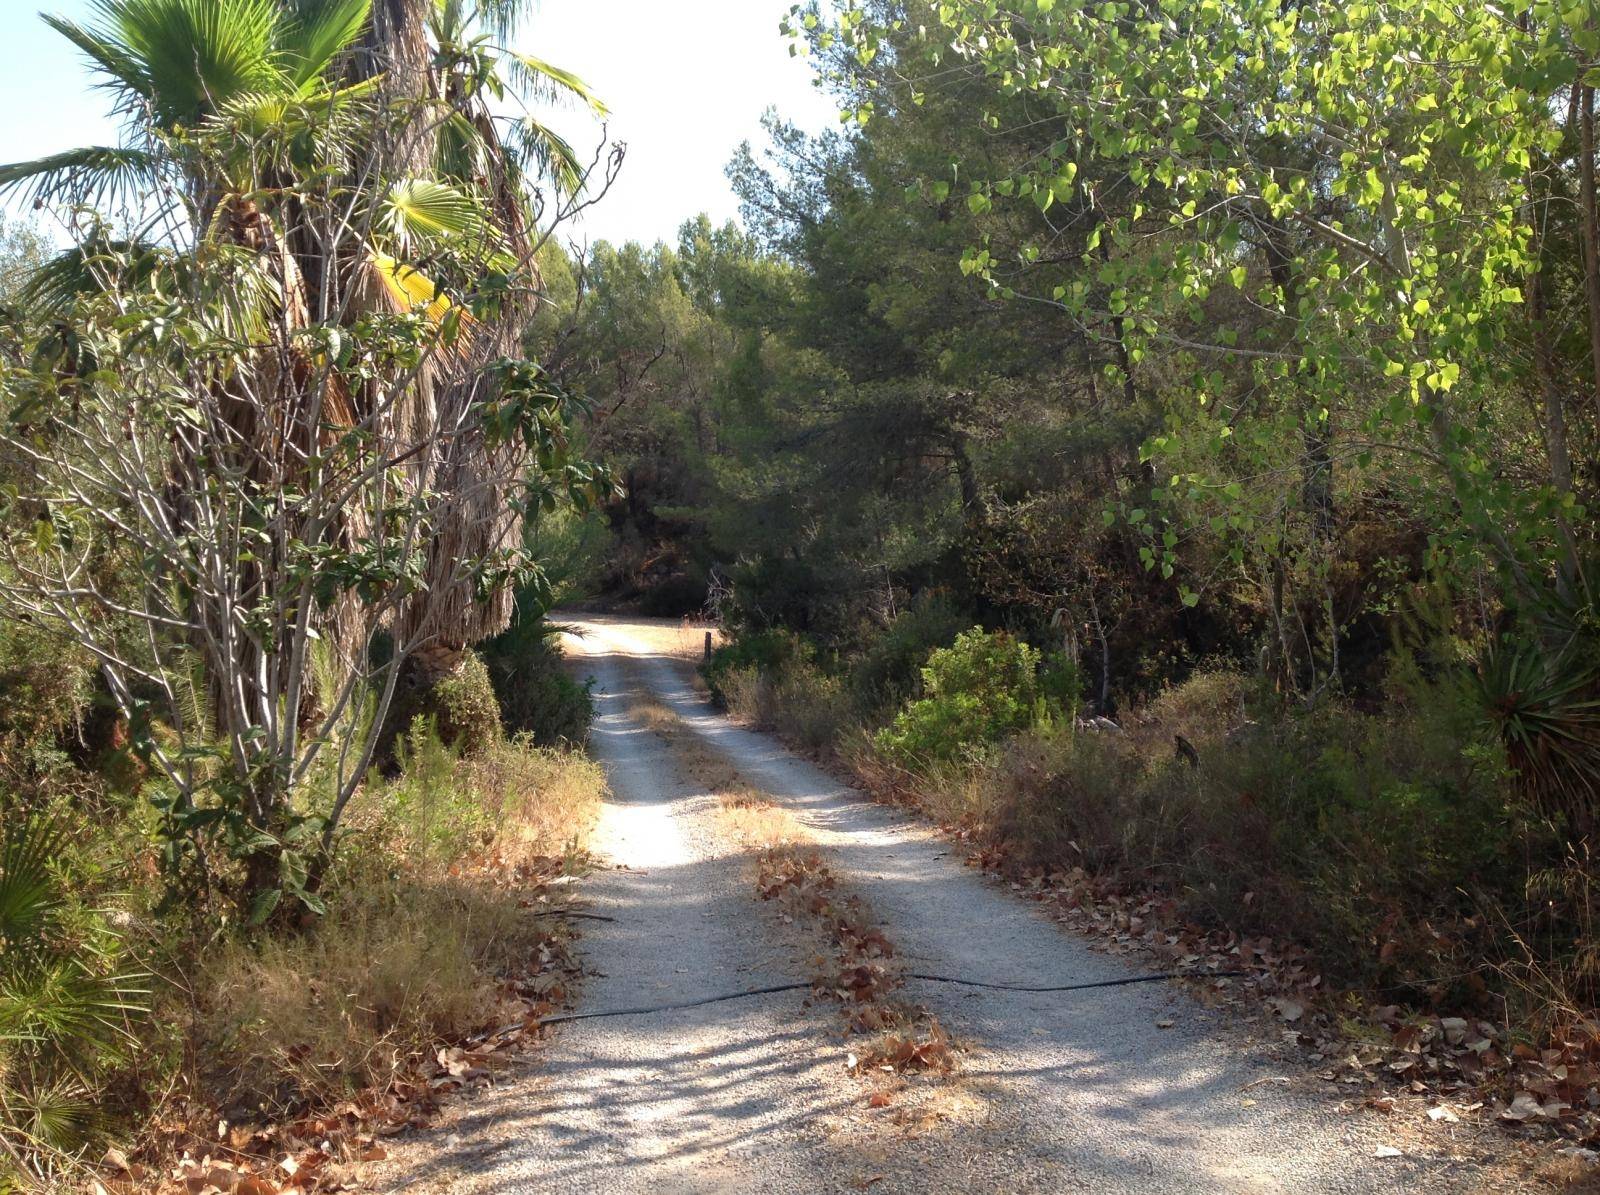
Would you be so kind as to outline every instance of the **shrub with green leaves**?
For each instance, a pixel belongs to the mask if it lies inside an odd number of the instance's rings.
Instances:
[[[916,694],[921,671],[933,650],[948,646],[970,624],[967,618],[947,599],[935,596],[918,602],[899,614],[884,632],[871,642],[850,670],[850,686],[859,704],[866,710],[885,710]]]
[[[733,641],[716,649],[700,670],[716,703],[726,707],[727,697],[725,682],[733,674],[748,671],[767,676],[775,674],[791,661],[805,653],[805,646],[798,636],[782,630],[766,630],[743,634]]]
[[[438,731],[442,740],[455,748],[464,757],[474,757],[483,754],[502,737],[500,708],[485,662],[477,653],[468,652],[455,672],[437,683],[433,696],[438,710]]]
[[[1073,683],[1063,671],[1055,670],[1049,688],[1060,696],[1048,698],[1040,681],[1041,652],[1011,635],[974,628],[958,636],[952,646],[932,652],[922,674],[925,696],[908,704],[874,739],[875,746],[893,761],[907,767],[956,758],[1036,724],[1057,719],[1070,712]]]

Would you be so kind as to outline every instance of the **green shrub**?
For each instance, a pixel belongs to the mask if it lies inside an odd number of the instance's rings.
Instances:
[[[501,711],[485,662],[478,654],[469,651],[452,674],[439,681],[434,690],[438,734],[443,742],[455,748],[461,756],[469,758],[481,755],[502,738]]]
[[[81,649],[14,619],[0,622],[0,768],[9,783],[35,791],[59,789],[76,778],[72,760],[62,747],[89,710],[95,675],[94,659]]]
[[[850,686],[859,706],[865,711],[878,711],[896,707],[909,698],[919,696],[921,670],[934,650],[947,646],[971,624],[946,598],[934,596],[917,602],[898,616],[885,631],[871,642],[850,669]]]
[[[93,659],[79,649],[16,621],[8,621],[0,638],[0,734],[13,731],[48,734],[66,729],[80,714],[89,701],[94,671]]]
[[[1422,685],[1375,716],[1332,701],[1312,710],[1261,708],[1256,722],[1244,720],[1247,679],[1231,673],[1203,673],[1127,720],[1128,734],[1025,732],[944,785],[958,789],[967,815],[1022,866],[1061,871],[1074,866],[1164,888],[1179,900],[1187,916],[1205,925],[1270,936],[1309,947],[1330,978],[1400,995],[1421,995],[1443,975],[1470,982],[1476,967],[1502,947],[1486,908],[1519,919],[1529,858],[1552,858],[1552,843],[1512,800],[1500,751],[1475,719],[1461,686]],[[1200,763],[1195,767],[1174,752],[1174,733],[1193,741]]]
[[[443,739],[434,720],[419,716],[395,745],[396,777],[383,792],[382,820],[378,828],[386,850],[414,865],[431,862],[447,865],[465,856],[490,828],[489,818],[471,790],[461,782],[461,751]]]
[[[1071,705],[1048,701],[1040,682],[1040,652],[1006,632],[988,632],[975,628],[957,637],[952,646],[932,652],[922,673],[925,696],[908,704],[874,740],[879,749],[901,766],[918,767],[933,761],[956,759],[976,747],[997,743],[1009,735],[1040,722],[1059,720],[1070,713]],[[1075,689],[1076,681],[1065,664],[1053,670],[1050,689],[1066,698]]]
[[[777,702],[782,711],[786,730],[801,745],[813,751],[830,749],[836,744],[841,734],[858,723],[854,705],[842,679],[825,673],[813,663],[802,662],[785,669],[777,685]]]
[[[709,688],[713,701],[724,708],[730,708],[725,683],[731,674],[746,671],[770,678],[791,661],[805,654],[805,645],[795,634],[781,630],[765,630],[745,633],[716,649],[709,660],[702,664],[700,671]]]
[[[577,683],[565,672],[561,651],[555,640],[561,629],[538,614],[526,613],[521,608],[511,628],[483,645],[482,651],[507,733],[528,735],[540,746],[580,745],[587,740],[593,716],[591,685]]]

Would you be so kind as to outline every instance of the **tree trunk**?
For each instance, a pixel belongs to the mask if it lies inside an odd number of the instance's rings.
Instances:
[[[1308,536],[1313,568],[1325,565],[1332,554],[1335,518],[1334,506],[1331,414],[1317,402],[1302,402],[1300,411],[1302,444],[1301,473],[1301,499],[1308,521]],[[1283,295],[1284,344],[1294,346],[1299,344],[1300,277],[1288,239],[1288,231],[1277,221],[1257,219],[1255,223],[1262,236],[1262,247],[1270,277]],[[1326,599],[1329,645],[1329,683],[1338,680],[1338,626],[1330,599]],[[1323,687],[1318,681],[1316,660],[1310,635],[1306,637],[1311,672],[1309,690],[1314,695]],[[1282,588],[1287,564],[1281,560],[1275,568],[1275,602],[1281,619]],[[1286,673],[1293,673],[1291,660],[1284,660]]]
[[[1543,269],[1544,240],[1542,234],[1544,211],[1549,197],[1541,195],[1531,175],[1527,184],[1530,203],[1531,242],[1534,265],[1526,280],[1525,291],[1537,386],[1543,411],[1540,423],[1546,446],[1551,484],[1558,494],[1566,495],[1572,492],[1573,475],[1567,430],[1565,396],[1551,336]],[[1564,597],[1568,594],[1579,568],[1577,543],[1568,520],[1558,513],[1556,520],[1565,559],[1556,583]],[[1586,236],[1586,260],[1590,257],[1592,248]],[[1591,317],[1596,309],[1591,298]]]
[[[1594,377],[1594,389],[1591,397],[1600,416],[1600,214],[1597,210],[1595,170],[1594,105],[1594,88],[1580,85],[1578,112],[1580,139],[1579,167],[1580,183],[1580,224],[1582,232],[1584,267],[1591,363]]]
[[[436,96],[427,24],[429,0],[373,0],[370,25],[361,42],[354,69],[360,80],[382,75],[384,96],[402,117],[393,131],[393,141],[384,148],[384,159],[396,175],[418,177],[430,174],[437,145],[436,121],[426,109],[429,101]]]
[[[507,628],[513,613],[515,595],[504,585],[484,599],[456,574],[456,562],[465,556],[481,557],[496,549],[519,547],[523,527],[503,486],[482,486],[482,478],[506,472],[498,466],[483,467],[492,450],[478,438],[472,442],[452,441],[451,460],[412,462],[412,484],[441,491],[466,490],[473,500],[453,506],[448,522],[435,529],[424,568],[426,588],[400,612],[394,630],[397,644],[424,643],[455,651]],[[356,67],[361,76],[384,73],[386,98],[401,117],[388,150],[395,174],[426,178],[435,174],[438,124],[445,102],[435,75],[428,26],[429,0],[375,0],[371,25]],[[517,303],[494,323],[477,325],[464,361],[455,364],[448,377],[422,376],[401,417],[416,429],[455,425],[469,405],[483,400],[483,370],[492,359],[519,354],[522,331],[536,304],[531,300]],[[503,174],[486,180],[513,251],[525,255],[528,233]],[[492,137],[492,126],[479,132]]]

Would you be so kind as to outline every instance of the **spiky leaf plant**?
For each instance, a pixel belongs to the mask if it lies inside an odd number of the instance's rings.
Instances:
[[[130,1025],[145,1006],[144,977],[122,967],[122,944],[101,916],[86,927],[66,895],[58,869],[69,845],[62,822],[23,816],[8,826],[0,845],[0,1136],[6,1154],[42,1174],[92,1141],[98,1126],[96,1085],[110,1067],[123,1058],[131,1042]]]
[[[1595,827],[1596,814],[1600,811],[1600,661],[1576,638],[1565,647],[1554,651],[1523,641],[1502,641],[1489,647],[1478,667],[1478,684],[1482,703],[1505,748],[1507,759],[1526,795],[1544,814],[1562,819],[1577,837],[1586,837]]]

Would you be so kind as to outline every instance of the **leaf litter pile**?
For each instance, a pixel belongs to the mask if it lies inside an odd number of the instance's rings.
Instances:
[[[89,1181],[99,1195],[154,1191],[164,1195],[307,1195],[353,1189],[361,1180],[366,1165],[386,1159],[385,1139],[427,1124],[450,1094],[486,1085],[541,1036],[540,1019],[568,1005],[582,971],[571,950],[576,934],[560,914],[573,859],[556,857],[510,864],[491,856],[478,865],[479,878],[505,892],[539,927],[536,945],[516,972],[501,975],[494,1018],[469,1035],[435,1042],[430,1051],[407,1059],[386,1084],[334,1102],[300,1104],[253,1117],[234,1109],[235,1120],[216,1109],[187,1104],[156,1120],[144,1141],[133,1151],[110,1150]]]
[[[758,855],[758,892],[763,900],[779,902],[781,918],[807,925],[825,939],[830,949],[813,956],[818,994],[837,1001],[845,1017],[848,1033],[866,1036],[867,1040],[847,1056],[852,1073],[950,1072],[955,1066],[955,1049],[945,1029],[927,1009],[896,994],[903,982],[893,962],[894,946],[873,923],[859,897],[841,893],[836,878],[817,851],[792,844],[768,846]],[[887,1093],[879,1092],[872,1097],[878,1107],[887,1102]]]

